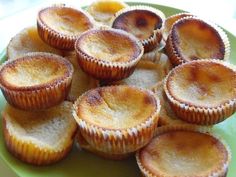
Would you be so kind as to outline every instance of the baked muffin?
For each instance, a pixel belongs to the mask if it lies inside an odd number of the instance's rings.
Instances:
[[[3,118],[3,135],[6,146],[10,153],[20,160],[30,164],[39,165],[45,165],[54,163],[66,157],[72,147],[74,135],[75,135],[77,127],[76,123],[73,118],[71,113],[72,107],[72,103],[68,102],[64,102],[59,105],[52,108],[40,111],[23,111],[15,108],[7,104],[4,109],[2,114]]]
[[[213,24],[208,23],[196,17],[185,17],[178,20],[173,26],[167,40],[165,50],[173,65],[177,65],[194,60],[212,58],[222,60],[226,60],[229,58],[230,50],[230,46],[229,41],[226,34],[217,26]]]
[[[231,159],[231,154],[228,145],[220,139],[215,136],[204,131],[199,130],[195,127],[179,126],[166,126],[162,131],[158,132],[156,137],[152,139],[150,143],[136,154],[137,163],[144,177],[150,177],[170,176],[181,177],[186,176],[191,177],[207,177],[214,176],[225,177],[227,173],[228,166]]]
[[[67,100],[74,102],[79,96],[90,89],[95,88],[99,86],[99,81],[95,79],[83,72],[79,66],[76,56],[75,52],[68,54],[65,57],[73,64],[74,70],[72,78],[71,87],[67,97]]]
[[[163,82],[162,81],[167,74],[164,67],[163,69],[160,64],[154,63],[150,61],[140,61],[137,65],[137,66],[134,72],[130,77],[126,78],[126,79],[111,83],[111,84],[116,85],[129,85],[138,87],[146,89],[153,90],[159,82]]]
[[[21,57],[26,54],[32,52],[44,52],[53,53],[59,55],[63,55],[63,52],[52,47],[43,42],[41,38],[40,38],[38,34],[37,29],[35,26],[31,26],[24,29],[14,36],[9,43],[7,47],[7,58],[8,60],[15,59]]]
[[[94,22],[91,16],[85,12],[81,10],[76,9],[62,5],[58,5],[60,6],[53,6],[45,8],[39,11],[37,21],[37,26],[39,35],[43,41],[47,43],[51,46],[59,49],[68,50],[73,50],[75,41],[81,34],[82,33],[94,27]]]
[[[154,49],[159,45],[162,38],[161,30],[165,17],[163,13],[157,9],[147,6],[131,6],[133,7],[126,8],[116,13],[114,18],[112,21],[112,28],[121,29],[130,33],[136,36],[142,43],[143,44],[145,53],[150,51]]]
[[[114,159],[121,159],[134,152],[145,145],[150,141],[157,126],[158,116],[160,109],[159,101],[152,92],[134,87],[122,85],[124,86],[113,86],[96,88],[85,93],[75,102],[73,115],[79,126],[80,132],[85,141],[93,148],[87,150],[92,150],[101,155]],[[145,109],[141,108],[145,107]]]
[[[120,10],[129,6],[125,3],[117,0],[96,0],[89,6],[88,6],[87,10],[90,15],[99,23],[110,26],[111,20],[115,14],[116,13]]]
[[[169,18],[166,18],[164,22],[162,34],[164,41],[166,41],[169,34],[174,23],[180,19],[186,17],[188,17],[195,16],[187,12],[181,12],[183,13],[178,13],[168,17]]]
[[[46,53],[34,52],[36,53],[31,53],[24,56],[15,60],[10,60],[6,62],[1,66],[0,73],[0,87],[4,96],[9,104],[20,109],[29,110],[44,109],[58,104],[64,100],[67,96],[70,89],[71,82],[73,73],[73,67],[71,63],[67,60],[60,56],[52,54]]]
[[[218,123],[224,120],[230,116],[235,112],[236,106],[236,71],[235,66],[231,65],[228,63],[218,60],[198,60],[196,61],[192,61],[174,68],[168,75],[165,80],[164,87],[165,92],[172,108],[178,117],[190,123],[200,124],[205,125],[210,125]]]
[[[110,81],[119,80],[127,77],[132,74],[134,70],[136,65],[141,58],[143,54],[143,49],[142,45],[135,37],[128,33],[124,31],[115,29],[108,28],[106,29],[96,29],[90,30],[82,34],[77,40],[75,44],[75,49],[80,67],[83,71],[97,79],[102,80]]]

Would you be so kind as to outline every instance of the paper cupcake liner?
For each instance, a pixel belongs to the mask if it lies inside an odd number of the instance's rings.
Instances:
[[[221,59],[218,60],[228,60],[230,55],[230,43],[228,38],[226,34],[220,27],[213,23],[206,21],[204,21],[198,18],[193,16],[188,16],[190,17],[184,17],[176,21],[173,25],[173,26],[178,23],[181,23],[183,20],[188,19],[192,19],[197,20],[201,23],[203,22],[207,24],[208,26],[213,28],[220,37],[221,38],[224,45],[224,57]],[[175,48],[174,42],[175,42],[173,38],[172,33],[170,33],[167,39],[166,44],[165,51],[172,63],[172,64],[176,66],[184,63],[187,62],[184,58],[181,57],[181,53],[178,52]]]
[[[89,144],[88,143],[83,137],[79,131],[78,132],[76,136],[76,140],[77,142],[79,147],[77,148],[81,148],[84,149],[84,150],[89,152],[106,159],[115,160],[122,160],[127,158],[134,154],[135,153],[119,154],[114,154],[101,151],[99,151],[93,147]]]
[[[152,95],[156,98],[156,109],[154,113],[145,121],[133,127],[125,129],[107,129],[94,125],[79,118],[76,112],[78,104],[84,95],[81,96],[74,104],[73,115],[79,126],[80,132],[82,136],[88,144],[98,151],[107,154],[128,154],[134,152],[145,145],[150,141],[153,136],[157,126],[158,122],[158,117],[160,110],[160,104],[159,100],[151,91],[145,90],[145,91]],[[137,88],[140,90],[144,90],[144,89]]]
[[[192,123],[202,125],[212,125],[223,121],[229,117],[235,112],[236,108],[236,98],[230,100],[225,103],[220,105],[216,107],[203,107],[191,105],[179,101],[174,98],[170,93],[167,87],[167,80],[170,73],[169,73],[166,78],[164,82],[164,89],[169,102],[172,109],[179,118],[189,123]],[[236,71],[234,67],[230,64],[219,60],[208,59],[204,59],[204,61],[210,60],[208,61],[212,62],[222,64],[226,67],[227,67]],[[194,61],[197,62],[199,61]]]
[[[74,48],[74,44],[76,40],[78,37],[78,35],[67,35],[56,31],[52,29],[41,20],[40,15],[38,15],[37,22],[37,26],[39,35],[44,42],[55,48],[63,50],[73,50]],[[92,17],[86,12],[85,11],[76,9],[76,11],[78,11],[85,15],[87,17],[93,27],[94,24],[94,21]],[[75,10],[75,9],[71,7],[66,7],[65,5],[61,5],[59,6],[54,6],[46,8],[44,9],[57,8],[69,8]]]
[[[194,15],[187,12],[180,12],[182,13],[178,13],[170,16],[166,18],[165,22],[164,23],[162,32],[163,40],[166,41],[172,26],[173,26],[174,22],[170,27],[169,24],[167,25],[171,28],[168,28],[166,27],[168,22],[169,23],[174,19],[176,19],[175,22],[180,19],[185,17],[192,16],[194,17]]]
[[[79,65],[84,72],[90,75],[99,80],[111,81],[120,80],[126,78],[132,74],[138,62],[141,58],[143,54],[143,49],[144,51],[142,44],[132,35],[124,31],[120,30],[103,27],[102,31],[103,30],[110,30],[119,31],[119,33],[127,35],[133,40],[136,41],[138,45],[141,50],[140,54],[135,58],[129,61],[125,62],[111,62],[97,59],[93,57],[88,55],[77,47],[77,41],[75,44],[75,49]]]
[[[212,132],[212,130],[207,127],[198,126],[190,125],[171,125],[169,126],[164,126],[156,129],[155,136],[157,136],[168,132],[181,130],[186,131],[200,132],[201,133],[207,134],[215,138],[223,144],[227,152],[228,158],[227,156],[227,160],[223,163],[224,164],[216,169],[214,169],[204,176],[214,176],[225,177],[227,173],[229,164],[231,160],[231,151],[229,147],[225,141],[220,137]],[[141,172],[144,177],[157,177],[153,173],[146,168],[145,167],[142,163],[140,159],[140,153],[141,152],[137,151],[136,156],[136,160],[138,165]]]
[[[150,52],[151,51],[160,45],[160,43],[162,39],[162,30],[163,24],[162,27],[159,29],[157,29],[153,30],[153,34],[148,38],[147,39],[141,40],[141,42],[144,47],[144,53]],[[163,23],[165,19],[165,15],[159,10],[150,6],[138,5],[136,6],[131,6],[123,9],[117,12],[114,17],[111,21],[112,27],[113,25],[113,24],[117,17],[118,19],[119,17],[119,16],[130,11],[137,10],[145,10],[150,11],[155,14],[161,18],[162,22]]]
[[[73,141],[72,141],[65,147],[61,151],[57,151],[45,149],[43,149],[39,147],[35,144],[28,142],[19,139],[13,135],[10,134],[6,125],[6,121],[3,117],[3,135],[7,149],[10,153],[18,159],[24,162],[35,165],[45,165],[52,164],[61,160],[66,157],[66,156],[70,151],[72,147],[73,143]]]
[[[67,96],[70,90],[72,78],[73,70],[72,64],[68,63],[70,67],[70,70],[68,76],[66,76],[59,81],[53,83],[47,84],[44,86],[38,88],[26,90],[11,89],[6,87],[2,85],[0,85],[2,92],[5,98],[9,104],[20,109],[27,110],[36,110],[49,108],[58,104],[62,102]],[[40,54],[38,53],[30,53],[30,54],[23,56],[26,57],[30,57]],[[1,67],[5,66],[8,62],[12,62],[10,61],[6,61]],[[50,54],[50,56],[58,58],[58,56]],[[43,57],[45,53],[41,53]]]

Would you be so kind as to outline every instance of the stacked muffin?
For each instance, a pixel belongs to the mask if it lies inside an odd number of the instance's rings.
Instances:
[[[236,68],[225,61],[229,58],[230,48],[228,39],[225,33],[217,26],[188,13],[177,14],[166,19],[164,13],[157,9],[145,6],[129,6],[125,3],[113,0],[100,0],[91,4],[86,11],[62,5],[56,5],[39,10],[37,21],[37,29],[33,27],[25,29],[14,37],[8,45],[7,53],[9,61],[2,65],[0,72],[0,86],[8,104],[3,112],[4,137],[7,147],[12,154],[26,162],[39,165],[53,163],[66,156],[72,144],[77,125],[76,141],[81,148],[106,158],[113,159],[123,159],[135,153],[138,166],[144,176],[217,176],[222,176],[226,175],[231,156],[228,146],[219,138],[212,134],[210,126],[223,121],[236,111]],[[63,138],[58,137],[63,134]]]

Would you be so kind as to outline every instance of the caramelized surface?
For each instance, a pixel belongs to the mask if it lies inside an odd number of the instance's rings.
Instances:
[[[97,59],[112,62],[126,62],[136,58],[140,54],[141,50],[136,41],[132,39],[126,34],[112,30],[114,31],[108,30],[92,30],[90,31],[89,31],[85,34],[79,39],[79,43],[77,43],[80,50],[87,54],[87,55]]]
[[[188,18],[190,19],[185,19],[181,21],[174,25],[172,31],[173,43],[175,47],[185,60],[189,61],[201,58],[205,59],[208,58],[224,59],[225,49],[223,41],[217,31],[206,23],[202,21],[194,19]]]
[[[209,135],[201,133],[196,132],[184,131],[175,131],[171,132],[168,132],[158,136],[151,141],[145,148],[141,150],[140,155],[140,159],[143,166],[157,176],[161,174],[169,176],[203,176],[215,171],[218,168],[222,168],[224,164],[227,160],[228,156],[227,152],[224,146],[220,141]]]
[[[209,61],[204,62],[202,59],[202,62],[192,62],[188,64],[183,65],[175,69],[170,75],[168,79],[167,84],[170,94],[176,99],[182,102],[187,103],[191,105],[207,107],[213,107],[218,106],[236,97],[236,72],[220,64]]]
[[[89,18],[82,12],[71,8],[65,7],[50,7],[52,8],[47,8],[41,11],[40,12],[39,17],[43,23],[47,25],[50,28],[59,33],[67,35],[77,35],[93,27],[93,26]]]
[[[154,97],[145,91],[140,91],[139,89],[126,86],[114,86],[110,87],[103,87],[92,90],[86,93],[81,100],[78,107],[77,113],[80,118],[90,123],[99,127],[103,127],[109,129],[123,129],[130,128],[136,126],[141,123],[146,121],[150,116],[152,116],[156,109],[156,102]]]
[[[113,28],[120,29],[124,30],[135,35],[138,39],[143,40],[148,38],[152,35],[153,35],[154,30],[159,29],[161,28],[162,24],[162,20],[159,16],[152,12],[148,10],[144,10],[139,9],[135,10],[131,10],[121,14],[118,16],[117,16],[112,25]]]
[[[25,57],[17,60],[12,61],[14,62],[9,63],[3,67],[0,74],[1,76],[1,81],[4,86],[15,88],[21,88],[33,86],[39,86],[45,84],[49,84],[58,80],[58,81],[66,76],[70,71],[70,66],[66,66],[68,65],[62,61],[58,60],[45,57],[41,56],[34,56],[30,58]]]

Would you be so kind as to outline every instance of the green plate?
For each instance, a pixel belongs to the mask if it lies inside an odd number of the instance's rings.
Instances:
[[[75,146],[72,151],[67,158],[60,162],[53,165],[40,167],[29,165],[22,162],[13,157],[7,150],[4,145],[3,137],[2,132],[2,124],[0,124],[0,156],[5,162],[18,176],[27,177],[42,177],[40,176],[49,177],[112,177],[134,177],[141,176],[137,165],[134,157],[123,161],[116,161],[106,160],[98,157],[90,153],[78,150]],[[217,125],[213,128],[215,132],[225,139],[229,145],[232,151],[232,160],[227,177],[235,177],[236,173],[236,143],[235,139],[236,135],[236,113],[231,118]],[[236,64],[236,37],[231,34],[227,32],[229,38],[231,43],[231,51],[230,62]],[[152,4],[144,4],[152,6],[161,10],[168,16],[182,11],[174,8]],[[2,110],[5,103],[5,99],[0,92],[0,110]],[[5,51],[0,55],[2,61],[6,60]],[[131,5],[136,5],[141,3],[128,3]]]

